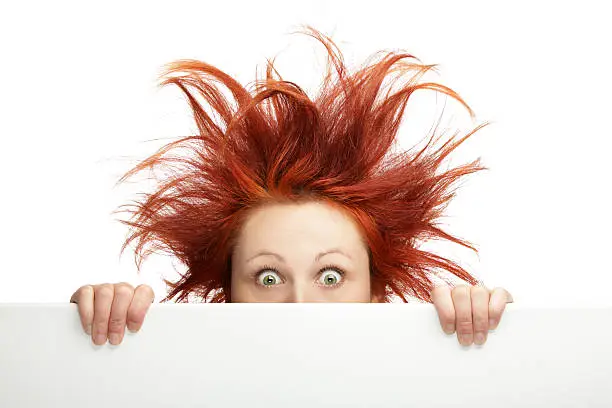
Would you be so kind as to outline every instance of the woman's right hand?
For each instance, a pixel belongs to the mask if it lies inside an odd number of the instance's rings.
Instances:
[[[142,326],[146,314],[155,297],[153,290],[149,285],[139,285],[135,290],[130,284],[124,282],[115,284],[108,283],[96,285],[85,285],[78,289],[71,297],[70,302],[77,304],[81,322],[84,331],[92,336],[93,343],[97,345],[104,345],[108,337],[111,344],[116,345],[120,344],[123,339],[126,325],[131,332],[138,332]]]

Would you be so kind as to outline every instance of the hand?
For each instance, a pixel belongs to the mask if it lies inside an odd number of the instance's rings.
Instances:
[[[512,295],[506,290],[502,288],[496,288],[492,290],[479,286],[459,285],[451,290],[448,286],[437,286],[431,293],[433,303],[437,311],[444,333],[453,334],[456,326],[459,343],[467,347],[473,342],[479,346],[486,342],[488,331],[497,328],[504,310],[507,303],[513,303]]]
[[[105,344],[108,337],[112,345],[120,344],[123,338],[126,322],[129,330],[133,332],[138,332],[142,325],[146,314],[155,297],[152,288],[147,285],[140,285],[135,289],[128,283],[111,284],[107,283],[98,285],[84,285],[71,296],[70,303],[76,303],[84,331],[92,336],[93,344],[100,345]]]

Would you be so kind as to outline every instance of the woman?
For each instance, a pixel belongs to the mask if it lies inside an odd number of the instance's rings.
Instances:
[[[157,249],[168,250],[187,266],[187,271],[177,283],[164,280],[171,289],[163,303],[178,295],[178,302],[187,302],[189,293],[210,302],[389,302],[394,294],[406,302],[405,293],[435,305],[445,333],[457,333],[462,345],[484,344],[489,329],[495,329],[511,296],[504,288],[490,290],[456,263],[418,248],[418,240],[441,237],[477,251],[473,246],[436,228],[435,222],[455,193],[449,186],[461,177],[484,169],[477,161],[436,175],[443,158],[486,123],[456,142],[452,138],[431,154],[426,152],[435,134],[421,151],[392,152],[400,120],[409,97],[417,89],[433,89],[451,96],[473,111],[453,90],[436,83],[418,83],[418,78],[436,66],[403,61],[414,56],[389,52],[377,63],[347,75],[342,56],[332,40],[308,26],[304,33],[320,41],[328,51],[328,68],[320,93],[313,102],[297,84],[273,77],[274,65],[269,60],[265,78],[254,82],[253,95],[224,72],[202,61],[182,60],[167,65],[161,86],[174,83],[186,94],[200,133],[169,144],[125,174],[119,182],[145,169],[164,166],[170,175],[154,194],[135,204],[130,221],[120,221],[133,229],[120,251],[136,238],[136,262],[138,271],[144,258]],[[83,286],[72,295],[71,302],[77,303],[83,326],[96,344],[121,343],[126,324],[131,331],[139,331],[154,296],[151,287],[142,284],[135,289],[126,283]],[[472,285],[435,287],[428,274],[435,273],[439,267]],[[385,78],[399,71],[392,85],[405,73],[415,73],[397,92],[379,92]],[[221,123],[216,122],[201,106],[192,90],[207,101]],[[213,83],[223,83],[232,93],[237,110]],[[176,148],[188,148],[187,152],[173,157],[166,153]],[[332,64],[338,77],[332,81]],[[146,243],[153,247],[144,252]]]

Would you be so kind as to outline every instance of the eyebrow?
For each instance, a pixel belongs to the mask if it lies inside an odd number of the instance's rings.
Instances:
[[[318,261],[322,257],[328,254],[334,253],[338,253],[343,255],[350,259],[353,259],[349,254],[343,251],[339,248],[333,248],[323,252],[321,252],[316,256],[315,261]],[[259,256],[266,255],[270,255],[275,257],[283,262],[287,261],[280,255],[274,252],[268,250],[264,250],[259,252],[247,260],[246,262],[248,262],[255,258]]]

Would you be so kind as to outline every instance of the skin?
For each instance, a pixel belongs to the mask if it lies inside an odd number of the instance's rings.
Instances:
[[[378,300],[372,298],[370,292],[370,277],[368,252],[358,228],[347,215],[326,204],[310,202],[302,204],[279,204],[262,207],[251,213],[240,232],[232,257],[231,301],[235,303],[250,302],[356,302],[367,303]],[[332,268],[337,268],[343,275]]]
[[[357,226],[350,217],[336,208],[323,203],[310,202],[299,204],[277,204],[258,208],[250,214],[240,232],[232,256],[231,303],[247,302],[381,302],[370,294],[369,262],[366,245]],[[133,288],[130,284],[122,282],[116,284],[84,285],[73,294],[70,301],[77,304],[82,326],[96,345],[105,344],[107,339],[114,345],[120,344],[124,336],[125,326],[132,332],[138,332],[155,297],[152,288],[146,284]],[[503,288],[488,289],[484,287],[463,285],[453,288],[438,285],[432,292],[432,299],[444,332],[450,335],[456,331],[459,343],[465,346],[485,343],[488,331],[497,328],[507,303],[513,303],[512,295]]]

